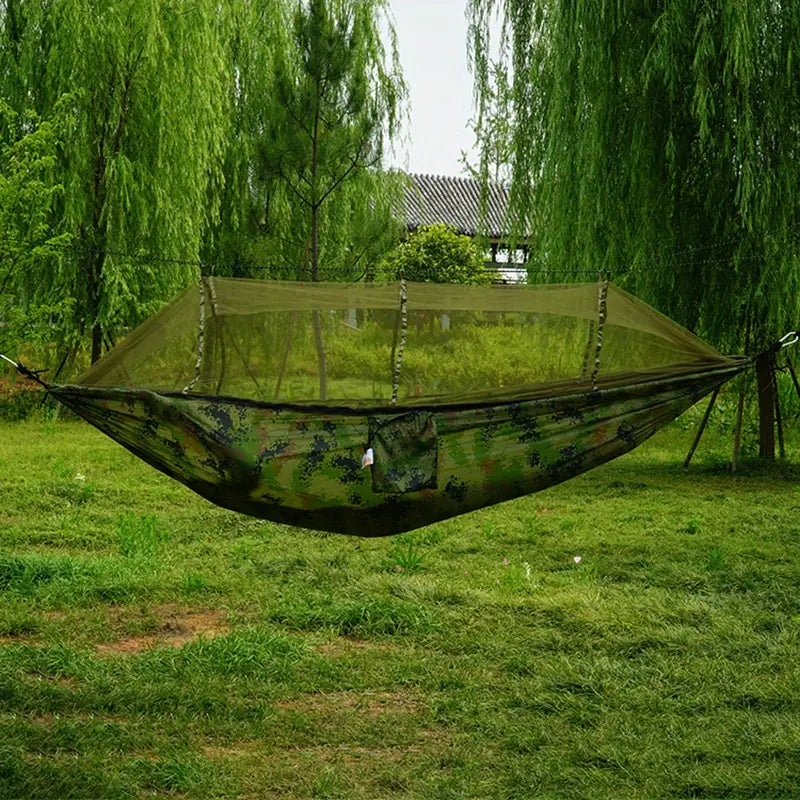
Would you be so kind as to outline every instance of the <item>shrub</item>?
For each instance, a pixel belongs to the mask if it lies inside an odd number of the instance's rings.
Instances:
[[[483,284],[491,282],[491,276],[484,268],[483,257],[474,240],[441,223],[422,227],[411,234],[408,239],[392,251],[387,257],[382,270],[389,279],[396,279],[402,271],[407,281],[434,283]]]
[[[31,381],[19,379],[12,382],[7,379],[0,378],[0,420],[12,422],[24,420],[33,414],[41,405],[45,396],[40,387]]]

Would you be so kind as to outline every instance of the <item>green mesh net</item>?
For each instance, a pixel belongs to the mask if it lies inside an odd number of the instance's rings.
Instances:
[[[297,283],[209,278],[189,288],[85,373],[78,382],[87,386],[143,387],[157,391],[228,397],[270,403],[368,407],[384,405],[419,406],[476,402],[557,391],[559,386],[607,386],[649,373],[674,374],[728,361],[695,336],[624,291],[605,283],[555,286],[496,285],[483,287],[418,284],[351,284]]]

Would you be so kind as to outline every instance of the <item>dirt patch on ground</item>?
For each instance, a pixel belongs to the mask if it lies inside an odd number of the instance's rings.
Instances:
[[[424,708],[424,704],[411,694],[403,692],[335,692],[326,694],[306,694],[299,697],[277,702],[277,707],[284,711],[296,711],[313,714],[318,713],[328,714],[339,711],[357,711],[375,717],[388,713],[393,714],[415,714]]]
[[[110,724],[122,726],[128,724],[128,720],[121,717],[103,714],[97,714],[89,712],[77,712],[73,713],[48,713],[28,716],[21,718],[27,720],[30,724],[51,728],[60,724],[64,724],[81,723],[99,725],[110,725]]]
[[[317,652],[328,657],[337,658],[351,655],[355,653],[368,651],[377,652],[389,652],[397,649],[396,646],[390,643],[379,643],[356,639],[342,637],[322,644],[314,645],[313,649]]]
[[[381,748],[346,744],[336,745],[322,745],[306,747],[286,747],[276,750],[259,741],[246,740],[225,745],[208,745],[200,748],[200,752],[209,759],[234,758],[248,758],[269,759],[274,762],[290,758],[294,762],[310,759],[320,762],[356,762],[370,760],[380,761],[384,763],[399,763],[409,758],[428,752],[438,752],[438,736],[422,736],[417,744]]]
[[[210,639],[229,633],[229,627],[226,621],[224,612],[205,610],[201,611],[181,610],[171,606],[164,606],[153,609],[149,614],[156,619],[154,631],[146,634],[123,638],[111,642],[99,643],[95,646],[98,652],[105,655],[118,654],[134,654],[153,647],[180,647],[198,638]]]
[[[73,690],[73,691],[77,689],[79,685],[78,681],[74,678],[65,676],[49,675],[42,675],[41,678],[51,684],[63,688]]]
[[[222,746],[216,745],[207,745],[200,748],[201,753],[210,759],[251,757],[264,753],[264,743],[257,740],[243,740]]]
[[[0,636],[0,647],[16,644],[23,644],[28,646],[39,647],[45,646],[43,642],[32,639],[35,634],[17,634],[13,635],[4,635]]]

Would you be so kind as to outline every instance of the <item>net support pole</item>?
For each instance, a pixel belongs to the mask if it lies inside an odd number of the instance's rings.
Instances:
[[[199,282],[200,294],[199,317],[198,344],[198,351],[195,369],[195,375],[191,382],[181,391],[185,394],[190,392],[200,378],[203,362],[205,342],[205,302],[206,296],[204,281],[202,276]]]
[[[402,363],[407,334],[407,288],[405,278],[401,274],[400,285],[400,336],[396,359],[394,365],[393,374],[391,403],[396,405],[399,388]]]
[[[603,330],[607,315],[608,280],[601,280],[598,292],[598,320],[597,324],[594,366],[591,377],[591,386],[592,390],[597,390],[597,379],[600,368],[600,361],[603,339]]]
[[[709,420],[711,412],[715,404],[720,388],[718,386],[713,393],[691,447],[687,455],[683,464],[684,468],[688,468],[692,458],[698,446]]]

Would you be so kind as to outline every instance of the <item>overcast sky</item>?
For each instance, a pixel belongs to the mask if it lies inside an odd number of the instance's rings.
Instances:
[[[472,95],[473,79],[468,69],[466,0],[390,0],[395,21],[401,64],[410,95],[410,130],[406,141],[399,144],[392,164],[412,172],[455,176],[463,174],[460,159],[461,152],[472,147],[475,138],[468,123],[473,115]]]

